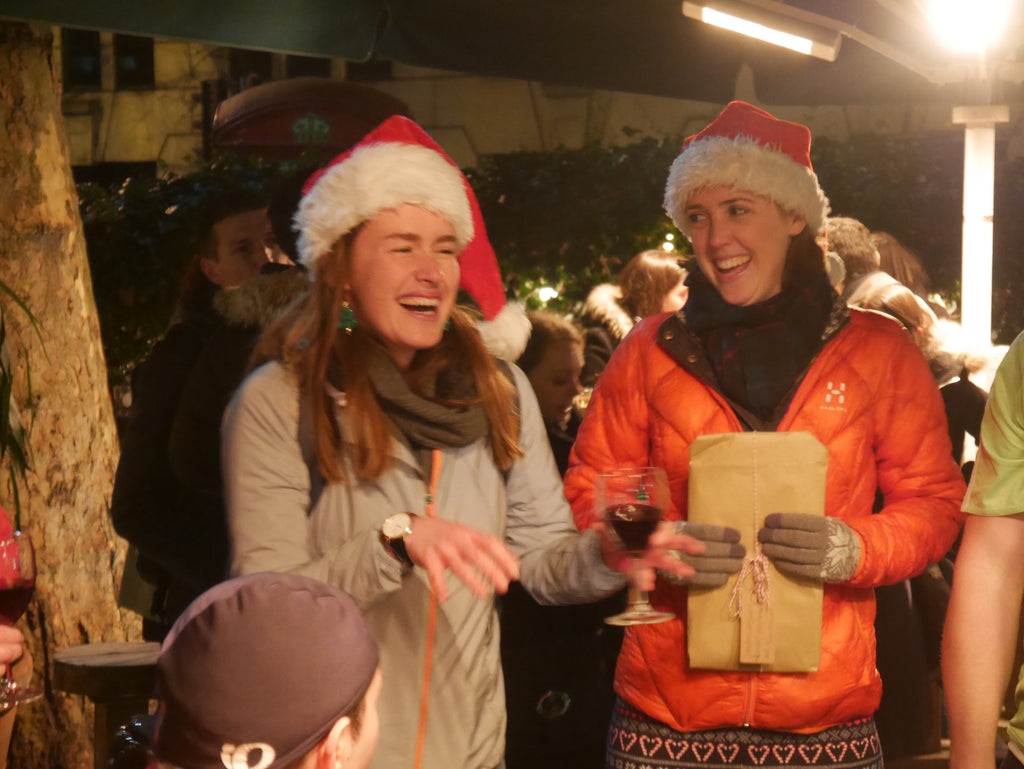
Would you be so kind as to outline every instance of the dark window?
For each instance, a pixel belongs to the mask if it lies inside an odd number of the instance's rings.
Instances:
[[[366,62],[356,62],[350,61],[346,62],[346,76],[348,80],[363,82],[386,81],[392,79],[392,62],[387,59],[372,59]]]
[[[63,83],[66,89],[101,89],[100,48],[100,33],[96,31],[64,28],[61,32]]]
[[[287,55],[285,62],[285,74],[286,78],[305,77],[331,77],[331,60],[328,58]]]
[[[115,189],[121,186],[128,178],[145,179],[155,179],[157,175],[157,163],[153,161],[141,162],[111,162],[97,163],[86,166],[73,166],[72,170],[74,180],[76,184],[88,182],[99,184],[109,189]]]
[[[272,77],[272,54],[268,52],[243,49],[230,49],[229,56],[229,68],[230,76],[235,82],[238,88],[242,89],[270,81]]]
[[[115,85],[116,89],[151,89],[154,85],[154,47],[152,38],[118,34],[114,34]]]

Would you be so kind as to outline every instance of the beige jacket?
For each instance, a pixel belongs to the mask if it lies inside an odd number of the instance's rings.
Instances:
[[[428,484],[407,446],[394,442],[392,467],[376,481],[327,485],[309,510],[317,473],[312,476],[298,439],[299,393],[294,377],[281,365],[273,362],[257,370],[241,387],[224,417],[224,463],[233,575],[269,570],[300,573],[327,581],[349,592],[364,611],[368,625],[380,644],[384,686],[380,702],[381,736],[371,769],[492,769],[503,760],[505,719],[497,617],[493,599],[480,600],[449,574],[449,599],[441,605],[433,598],[425,572],[418,568],[406,570],[382,548],[377,534],[385,517],[404,510],[424,515]],[[521,560],[521,582],[542,603],[588,602],[620,589],[624,580],[601,563],[595,535],[577,533],[550,451],[536,399],[524,374],[513,367],[522,410],[521,445],[525,453],[504,479],[484,440],[459,449],[444,450],[434,493],[437,515],[501,537]],[[345,436],[346,408],[339,405],[338,416]],[[417,740],[424,741],[418,762]],[[347,479],[356,475],[346,466]]]

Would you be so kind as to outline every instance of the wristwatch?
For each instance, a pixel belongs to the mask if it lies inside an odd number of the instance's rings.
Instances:
[[[382,545],[392,556],[405,565],[412,567],[413,563],[409,555],[405,543],[404,538],[410,534],[413,514],[406,512],[400,512],[392,515],[385,519],[381,527],[379,536]]]

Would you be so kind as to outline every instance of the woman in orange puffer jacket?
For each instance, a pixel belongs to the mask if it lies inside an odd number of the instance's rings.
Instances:
[[[687,303],[679,313],[648,318],[620,345],[601,378],[580,431],[566,479],[566,492],[581,530],[595,523],[594,474],[623,466],[656,465],[667,469],[673,501],[665,517],[686,521],[690,444],[701,435],[746,431],[808,431],[829,450],[824,518],[796,513],[770,514],[758,534],[759,548],[779,571],[824,583],[821,660],[816,672],[794,673],[696,670],[689,667],[686,649],[686,586],[659,578],[652,601],[680,619],[628,629],[615,682],[619,700],[610,731],[606,766],[618,769],[706,766],[813,766],[881,767],[882,758],[873,718],[882,687],[875,668],[874,587],[904,580],[945,555],[960,529],[963,482],[951,456],[942,403],[926,362],[900,325],[878,314],[847,309],[827,281],[822,250],[814,240],[829,209],[809,160],[810,134],[805,126],[781,121],[750,105],[734,101],[702,133],[688,139],[670,170],[665,208],[694,244]],[[736,529],[681,523],[686,532],[708,542],[706,556],[688,558],[698,571],[688,584],[721,585],[740,567],[744,555]]]

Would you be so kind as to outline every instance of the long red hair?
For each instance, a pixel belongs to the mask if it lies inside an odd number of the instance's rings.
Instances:
[[[349,272],[349,253],[358,228],[345,236],[331,251],[322,255],[313,268],[315,279],[308,295],[267,330],[254,353],[254,361],[280,359],[295,373],[312,419],[319,470],[327,481],[343,483],[343,439],[334,412],[335,403],[327,388],[329,368],[334,361],[368,361],[371,345],[377,343],[362,325],[347,334],[337,329],[345,298],[344,288]],[[436,347],[418,351],[405,375],[410,389],[423,397],[425,386],[456,361],[468,362],[475,384],[476,396],[473,402],[482,405],[490,427],[489,439],[496,466],[506,471],[522,453],[518,443],[519,424],[515,389],[483,345],[473,319],[467,311],[457,307],[452,312],[450,327]],[[351,446],[351,460],[360,479],[378,478],[388,467],[392,435],[389,423],[374,394],[368,370],[362,365],[345,366],[345,393],[351,433],[344,438]]]

